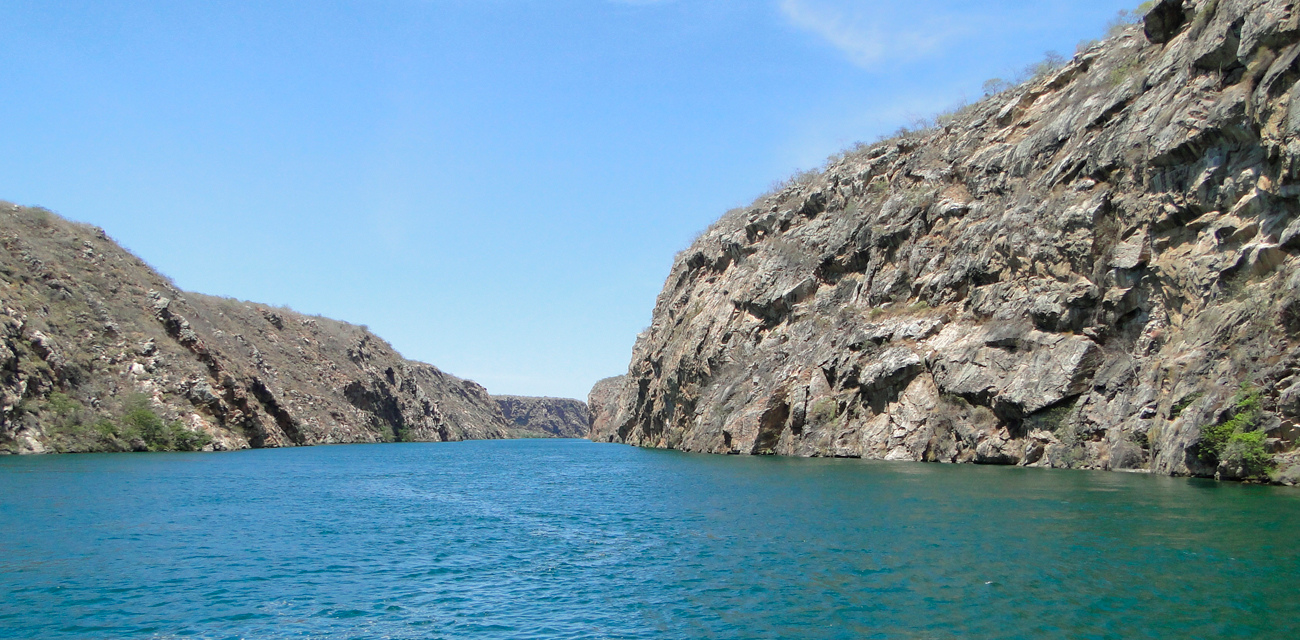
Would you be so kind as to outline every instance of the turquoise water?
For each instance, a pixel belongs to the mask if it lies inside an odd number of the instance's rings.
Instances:
[[[112,454],[0,458],[0,638],[1300,638],[1300,490],[1124,474],[876,462],[693,455],[573,441],[525,441],[320,447],[218,454]]]

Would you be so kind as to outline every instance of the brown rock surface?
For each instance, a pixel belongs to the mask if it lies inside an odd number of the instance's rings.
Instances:
[[[224,449],[386,441],[436,441],[508,437],[514,432],[484,388],[426,364],[403,359],[391,346],[362,327],[262,305],[183,292],[95,228],[66,221],[44,210],[0,203],[0,424],[0,451],[13,453],[174,448],[177,441],[206,443],[206,448]],[[151,412],[176,431],[153,442],[125,423],[133,407]]]
[[[564,438],[585,438],[589,432],[590,418],[587,405],[576,399],[544,397],[532,397],[499,395],[493,397],[500,408],[505,420],[517,429],[536,433],[544,436]]]
[[[1228,477],[1252,475],[1209,452],[1209,426],[1225,424],[1264,431],[1276,481],[1296,480],[1295,421],[1300,418],[1300,261],[1300,62],[1300,9],[1279,0],[1163,1],[1138,26],[1080,53],[1059,69],[965,109],[932,128],[854,150],[748,206],[728,213],[678,256],[654,310],[652,325],[638,337],[627,377],[592,392],[593,440],[718,453],[836,456],[1132,470]]]
[[[590,414],[590,426],[588,432],[589,437],[592,433],[608,433],[613,428],[612,421],[616,416],[621,391],[625,380],[625,376],[615,376],[600,380],[594,385],[588,396],[587,404]]]

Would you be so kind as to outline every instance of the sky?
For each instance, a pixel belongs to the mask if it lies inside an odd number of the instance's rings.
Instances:
[[[238,2],[5,0],[0,6],[0,199],[46,207],[68,218],[96,225],[186,290],[261,302],[366,325],[404,355],[485,385],[492,393],[582,398],[599,378],[626,373],[635,336],[646,326],[675,254],[727,209],[746,204],[786,177],[842,149],[981,96],[986,79],[1012,76],[1053,50],[1069,56],[1081,40],[1100,37],[1115,14],[1137,2],[1043,0],[1004,2],[909,0],[268,0]]]

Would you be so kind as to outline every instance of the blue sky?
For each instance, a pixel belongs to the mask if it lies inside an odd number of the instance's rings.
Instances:
[[[98,226],[188,290],[279,305],[367,325],[406,355],[484,384],[492,393],[583,397],[595,379],[625,372],[635,336],[646,325],[675,253],[725,210],[748,202],[797,169],[818,166],[829,154],[965,100],[975,100],[985,79],[1009,76],[1054,49],[1069,56],[1080,39],[1100,37],[1108,20],[1137,2],[1083,1],[982,2],[803,0],[399,0],[212,2],[10,0],[0,5],[0,132],[0,198],[49,209]]]

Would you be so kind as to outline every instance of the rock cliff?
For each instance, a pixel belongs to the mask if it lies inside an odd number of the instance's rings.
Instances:
[[[616,429],[612,422],[617,418],[622,389],[627,376],[615,376],[599,380],[593,387],[588,396],[588,403],[590,418],[589,436],[593,434],[607,434]]]
[[[227,449],[383,441],[435,441],[509,437],[515,433],[483,386],[446,374],[433,366],[403,359],[391,346],[362,327],[256,304],[183,292],[94,227],[71,223],[47,211],[0,203],[0,422],[0,453],[182,449]]]
[[[1300,474],[1295,448],[1300,399],[1300,6],[1279,0],[1164,0],[1140,24],[1078,54],[1062,66],[947,117],[935,127],[853,150],[721,219],[676,258],[647,330],[638,337],[629,369],[607,410],[593,398],[594,440],[719,453],[831,456],[1127,470],[1295,482]]]
[[[493,396],[506,421],[521,430],[534,432],[547,437],[572,438],[585,438],[589,432],[590,418],[587,405],[576,399],[543,397]]]

